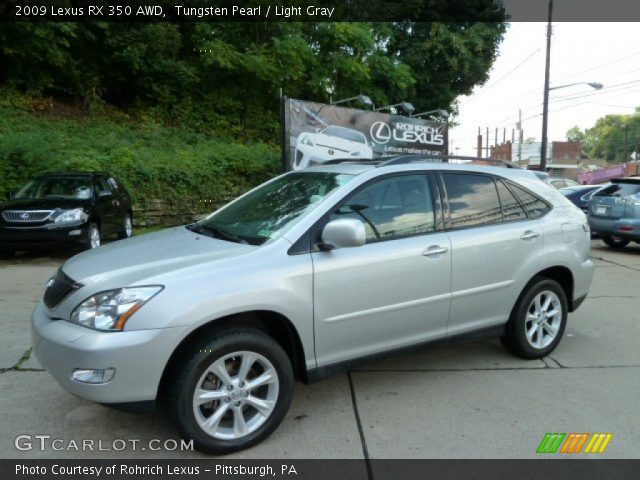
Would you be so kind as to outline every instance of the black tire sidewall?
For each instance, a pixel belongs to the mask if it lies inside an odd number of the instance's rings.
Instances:
[[[617,239],[610,235],[607,235],[602,238],[605,243],[611,248],[616,249],[621,249],[627,246],[630,242],[629,240],[623,239]]]
[[[507,330],[508,341],[511,343],[511,349],[518,355],[525,358],[534,359],[541,358],[549,354],[557,347],[563,336],[567,321],[568,313],[568,302],[565,291],[559,283],[553,280],[546,278],[539,278],[533,280],[525,290],[520,298],[512,314]],[[562,309],[562,315],[561,324],[557,335],[550,345],[542,349],[538,349],[530,345],[526,338],[525,319],[532,301],[542,290],[549,290],[556,294],[560,300]]]
[[[202,452],[212,454],[225,454],[251,447],[269,436],[279,425],[287,413],[292,399],[294,379],[293,372],[289,359],[283,349],[271,338],[259,331],[230,331],[209,342],[204,342],[192,352],[192,357],[178,375],[177,391],[173,393],[176,397],[172,410],[182,435],[189,439],[193,439],[196,449]],[[198,381],[206,369],[219,358],[236,351],[251,351],[260,354],[270,361],[278,374],[279,388],[277,403],[272,413],[263,425],[254,432],[238,440],[220,440],[207,435],[197,423],[192,405],[193,394]]]

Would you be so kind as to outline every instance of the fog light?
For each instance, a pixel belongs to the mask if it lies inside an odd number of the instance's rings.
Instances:
[[[82,231],[81,229],[74,229],[76,230],[72,230],[67,234],[71,236],[76,236],[81,235]]]
[[[110,382],[114,378],[115,374],[115,368],[108,368],[106,369],[77,369],[73,371],[72,378],[73,380],[84,383],[97,384],[104,384]]]

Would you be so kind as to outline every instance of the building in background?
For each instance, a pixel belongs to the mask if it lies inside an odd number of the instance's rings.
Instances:
[[[579,142],[561,141],[554,141],[547,145],[547,156],[548,160],[547,167],[552,176],[560,176],[577,179],[579,165],[581,158],[581,146]],[[512,162],[527,168],[534,170],[539,169],[540,163],[541,142],[523,142],[523,144],[507,142],[491,147],[490,156],[495,159]]]

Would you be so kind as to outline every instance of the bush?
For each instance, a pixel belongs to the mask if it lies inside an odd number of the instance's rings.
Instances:
[[[57,119],[34,116],[16,105],[0,102],[0,196],[18,188],[34,175],[58,171],[104,171],[110,173],[126,186],[133,198],[136,206],[137,223],[153,223],[151,210],[166,210],[165,214],[153,215],[163,223],[176,223],[188,221],[196,215],[208,212],[256,185],[278,174],[281,168],[278,148],[264,143],[243,144],[213,139],[203,134],[184,129],[169,128],[151,124],[138,125],[93,118],[82,120]]]

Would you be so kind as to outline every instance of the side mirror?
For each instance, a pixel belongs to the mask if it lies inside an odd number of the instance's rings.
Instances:
[[[366,244],[366,233],[364,224],[360,220],[354,219],[350,219],[344,218],[331,221],[324,228],[321,237],[322,243],[318,245],[324,250],[330,250],[338,248],[358,247]]]

